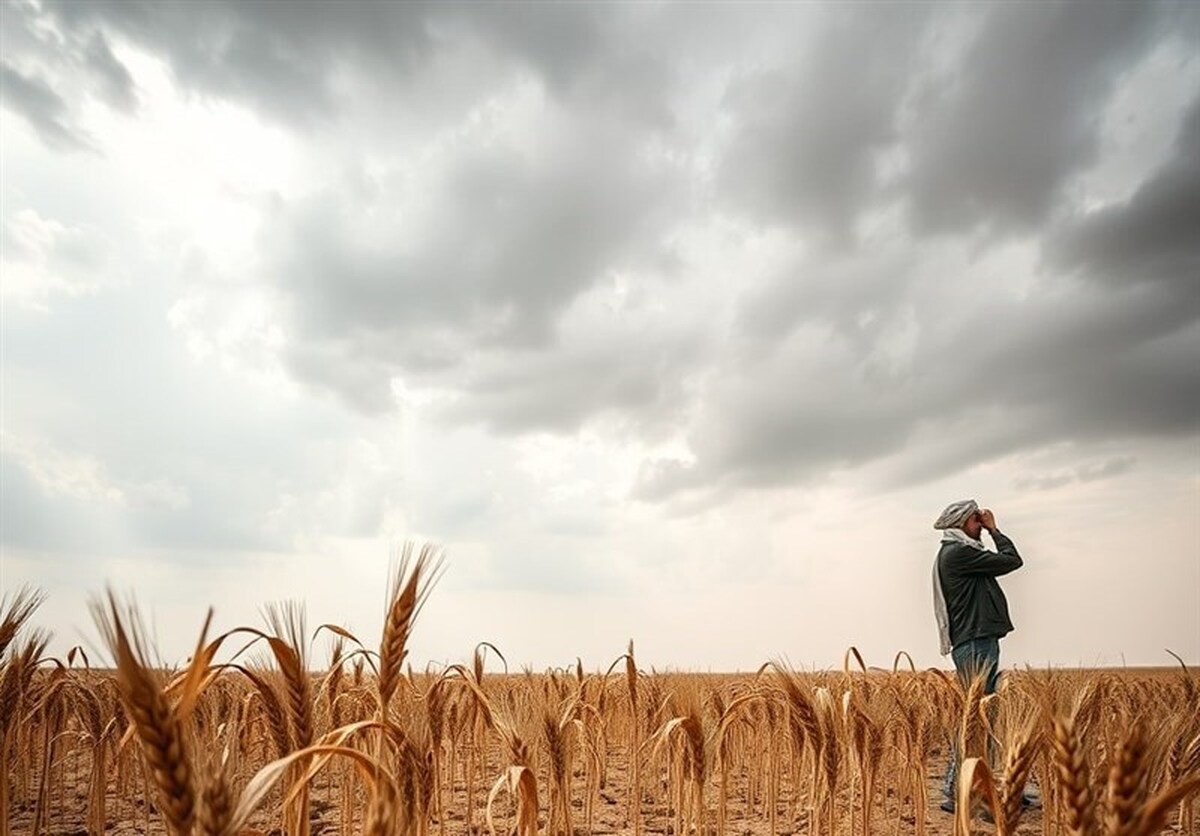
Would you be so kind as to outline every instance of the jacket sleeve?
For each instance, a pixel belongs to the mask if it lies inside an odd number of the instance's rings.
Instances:
[[[957,571],[964,575],[1001,576],[1009,573],[1023,566],[1023,561],[1011,540],[997,530],[993,535],[998,551],[980,550],[969,547],[962,547],[955,556],[954,564]]]

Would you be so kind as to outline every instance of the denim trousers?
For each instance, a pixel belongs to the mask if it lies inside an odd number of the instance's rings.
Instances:
[[[1000,677],[999,660],[999,639],[995,637],[987,637],[962,642],[954,647],[951,654],[959,678],[965,690],[975,676],[984,675],[984,694],[994,693],[998,686]],[[951,744],[951,752],[943,784],[943,793],[946,798],[954,798],[960,759],[958,749],[957,734]]]

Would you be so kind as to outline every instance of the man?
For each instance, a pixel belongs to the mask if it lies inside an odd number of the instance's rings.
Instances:
[[[943,655],[951,654],[960,679],[966,685],[974,676],[984,676],[985,693],[994,693],[999,681],[999,640],[1013,630],[1005,596],[996,578],[1019,568],[1024,564],[1012,541],[998,530],[992,510],[980,509],[975,500],[962,500],[947,507],[933,524],[942,534],[941,544],[933,569],[934,604]],[[944,783],[942,809],[952,813],[956,807],[954,793],[958,768],[958,754],[956,750],[951,757]],[[986,528],[996,545],[996,551],[988,550],[979,538]],[[1033,801],[1032,796],[1026,796],[1027,804]]]

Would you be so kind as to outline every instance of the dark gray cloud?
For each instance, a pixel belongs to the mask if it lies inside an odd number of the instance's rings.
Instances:
[[[435,60],[468,44],[526,69],[542,80],[555,96],[622,113],[649,124],[668,125],[671,119],[660,91],[666,70],[655,49],[637,47],[637,40],[627,37],[629,28],[656,13],[634,8],[606,9],[589,4],[496,6],[475,3],[367,2],[280,4],[212,0],[199,9],[189,2],[140,3],[99,0],[93,3],[55,2],[46,6],[60,27],[78,38],[95,38],[107,30],[165,58],[181,86],[199,94],[235,100],[289,124],[309,128],[340,115],[346,103],[346,73],[371,81],[401,112],[410,109],[393,95],[401,89],[416,96],[415,79],[437,89],[444,81],[428,73]],[[489,69],[481,69],[478,83],[486,86]]]
[[[87,69],[99,96],[111,107],[130,115],[136,111],[137,105],[136,86],[128,69],[116,58],[105,36],[100,32],[95,32],[89,40],[84,53]]]
[[[1155,9],[1109,9],[1063,39],[1054,36],[1080,9],[998,5],[981,23],[980,33],[965,52],[960,92],[913,104],[918,129],[910,146],[919,179],[923,153],[931,170],[947,164],[938,181],[908,182],[918,229],[969,230],[979,224],[1022,228],[1054,214],[1064,218],[1046,239],[1043,271],[1026,296],[988,290],[968,262],[961,280],[929,278],[920,248],[811,253],[742,298],[735,340],[703,396],[710,407],[688,435],[695,460],[648,462],[636,492],[642,498],[822,480],[832,472],[900,456],[888,469],[893,487],[940,477],[979,461],[1056,442],[1193,435],[1200,426],[1200,294],[1195,293],[1197,192],[1197,106],[1182,114],[1174,155],[1124,203],[1079,216],[1061,190],[1065,181],[1095,160],[1100,122],[1112,85],[1148,48]],[[1029,170],[1002,172],[976,156],[990,151]],[[1049,118],[1020,121],[1016,107],[1029,107]],[[974,117],[988,106],[997,113]],[[996,119],[1017,122],[1001,129]],[[831,207],[847,206],[835,195]]]
[[[796,62],[765,60],[753,71],[736,71],[721,108],[733,131],[718,163],[713,209],[740,211],[756,222],[833,233],[832,247],[759,282],[745,281],[731,332],[722,337],[714,311],[680,312],[691,329],[715,328],[716,337],[690,341],[721,361],[698,396],[673,384],[708,361],[661,341],[633,341],[640,363],[611,351],[573,350],[558,329],[566,311],[607,273],[660,260],[685,188],[684,174],[645,163],[646,124],[571,114],[567,121],[546,116],[546,153],[464,146],[436,183],[420,233],[406,240],[404,223],[381,245],[358,236],[358,197],[339,190],[285,213],[271,270],[292,311],[291,368],[365,409],[386,409],[392,376],[445,387],[459,398],[443,415],[509,433],[536,430],[571,432],[605,413],[640,419],[690,413],[694,465],[650,463],[639,495],[660,498],[685,485],[786,485],[895,455],[932,427],[967,425],[959,457],[907,469],[901,481],[933,478],[971,461],[1065,439],[1193,432],[1195,377],[1186,361],[1195,348],[1194,309],[1166,292],[1062,284],[1052,264],[1026,299],[1000,293],[986,305],[954,311],[953,279],[928,280],[917,244],[901,242],[848,254],[841,247],[864,211],[901,196],[920,231],[1025,230],[1053,215],[1070,217],[1064,184],[1096,160],[1101,115],[1118,78],[1146,54],[1163,14],[1159,8],[1107,8],[1090,17],[1067,5],[1043,9],[1003,5],[942,19],[900,8],[882,17],[851,12],[817,16],[810,49]],[[573,55],[541,49],[538,26],[479,25],[535,67],[563,102],[587,88],[590,70],[611,45],[605,26],[583,15],[566,26]],[[1159,211],[1157,193],[1169,191],[1177,215],[1186,214],[1187,174],[1178,160],[1130,202],[1136,213]],[[1085,239],[1116,246],[1108,233],[1062,232],[1064,254],[1090,252]],[[913,166],[890,186],[882,157],[897,153]],[[1163,228],[1157,215],[1145,223],[1159,235],[1148,249],[1164,259]],[[965,386],[948,386],[944,368],[951,359]],[[927,52],[941,41],[949,64],[937,67]],[[385,207],[395,186],[387,183],[370,199]],[[980,279],[968,279],[972,293],[987,293]],[[1086,256],[1063,256],[1071,270]],[[1097,250],[1109,270],[1117,263]]]
[[[833,11],[815,27],[796,26],[798,39],[806,33],[810,40],[784,63],[742,75],[731,82],[726,97],[726,116],[733,122],[733,135],[717,173],[718,187],[724,196],[762,222],[793,224],[846,236],[858,214],[875,199],[879,183],[879,155],[896,140],[896,117],[911,73],[920,64],[924,29],[932,7],[911,4]]]
[[[451,421],[482,424],[501,434],[541,431],[573,434],[598,415],[616,416],[634,435],[651,438],[676,427],[690,398],[682,371],[694,368],[704,351],[699,337],[656,333],[635,329],[619,329],[587,344],[566,346],[554,352],[506,353],[472,371],[461,385],[462,400],[441,411]]]
[[[391,376],[433,374],[470,360],[475,352],[512,351],[538,365],[537,350],[551,350],[559,341],[557,319],[579,296],[613,272],[662,263],[671,255],[662,235],[681,206],[677,171],[642,158],[636,136],[584,119],[562,125],[550,115],[533,154],[512,149],[466,149],[430,184],[430,199],[401,214],[389,208],[407,186],[401,177],[382,183],[372,198],[341,187],[282,210],[266,233],[267,267],[288,309],[292,334],[288,353],[290,366],[301,376],[340,391],[348,401],[374,410],[387,405]],[[619,401],[609,404],[592,399],[596,406],[620,408]],[[509,424],[511,415],[495,422]]]
[[[1078,270],[1095,279],[1120,286],[1149,280],[1174,284],[1180,303],[1195,312],[1200,300],[1195,278],[1200,275],[1200,237],[1195,233],[1200,215],[1200,98],[1196,99],[1183,116],[1172,157],[1159,171],[1142,183],[1128,200],[1069,220],[1051,238],[1047,250],[1050,263],[1058,269]]]
[[[321,195],[290,218],[289,236],[278,269],[279,282],[304,294],[325,294],[310,305],[305,325],[341,333],[354,328],[403,331],[428,324],[477,321],[480,336],[501,344],[538,345],[550,339],[555,316],[586,287],[609,271],[660,245],[654,234],[663,228],[664,197],[674,192],[670,171],[640,162],[629,138],[586,123],[559,136],[537,161],[512,151],[466,151],[434,184],[430,202],[417,208],[420,239],[405,245],[405,219],[397,218],[393,238],[374,245],[356,240],[354,220],[368,210],[356,196]],[[386,208],[392,186],[386,184],[378,199]]]
[[[13,112],[27,120],[42,141],[54,149],[71,151],[92,150],[93,146],[85,133],[72,126],[66,103],[40,76],[24,74],[4,60],[0,65],[0,88],[3,104]]]
[[[827,474],[831,469],[868,462],[902,447],[922,413],[911,381],[903,379],[877,387],[868,377],[863,349],[829,326],[817,323],[803,327],[771,353],[732,354],[701,396],[708,406],[689,436],[689,444],[697,460],[686,467],[669,461],[650,463],[644,471],[635,495],[645,499],[662,499],[681,490],[722,491],[747,487],[773,487],[801,482]]]
[[[627,36],[631,28],[660,24],[654,11],[586,6],[496,8],[477,4],[350,4],[288,8],[273,4],[208,3],[199,14],[190,3],[51,5],[62,27],[78,34],[109,31],[165,57],[184,89],[235,100],[292,124],[310,127],[340,116],[346,101],[338,84],[361,84],[377,93],[384,108],[419,120],[444,104],[429,102],[427,90],[456,91],[452,123],[493,94],[506,95],[524,75],[540,80],[548,94],[531,149],[474,137],[464,140],[437,177],[419,184],[397,172],[368,182],[341,183],[275,211],[264,234],[264,272],[272,277],[287,314],[286,366],[298,379],[335,393],[356,409],[376,414],[392,406],[391,379],[402,376],[435,379],[482,351],[529,351],[533,366],[562,364],[538,355],[558,343],[557,319],[584,291],[613,271],[670,261],[661,239],[669,216],[684,207],[684,180],[666,164],[649,160],[654,135],[674,124],[666,94],[673,80],[659,52]],[[575,425],[594,410],[622,409],[635,397],[653,398],[645,378],[610,370],[610,380],[592,390],[577,389],[584,402],[538,397],[505,372],[483,380],[477,368],[460,376],[480,397],[454,414],[504,429]],[[414,187],[427,191],[427,200],[405,202],[403,217],[394,209]],[[496,60],[464,59],[463,44]],[[594,373],[586,365],[553,379]],[[499,391],[509,392],[513,401],[500,404]]]
[[[1069,177],[1094,163],[1099,141],[1098,125],[1114,81],[1153,43],[1154,27],[1171,11],[1161,3],[1110,3],[1091,5],[1064,2],[1047,4],[997,3],[987,7],[976,34],[959,61],[917,83],[911,103],[910,129],[905,138],[912,167],[905,186],[917,232],[947,232],[967,230],[981,224],[999,231],[1031,229],[1049,217]]]
[[[904,299],[914,278],[915,252],[907,248],[903,251],[877,251],[852,257],[837,255],[790,264],[761,286],[747,291],[738,309],[737,322],[738,333],[749,343],[775,346],[800,325],[817,321],[833,326],[849,337],[859,336],[867,339]]]
[[[658,38],[643,37],[662,24],[668,10],[636,5],[607,7],[596,4],[558,4],[551,6],[520,4],[506,6],[470,3],[442,8],[455,27],[534,72],[555,98],[582,108],[604,111],[620,120],[659,129],[669,129],[674,121],[667,94],[675,81],[665,51],[659,48]]]
[[[892,471],[898,483],[931,478],[981,460],[1058,441],[1184,435],[1197,430],[1197,248],[1188,223],[1198,215],[1197,108],[1186,114],[1172,158],[1150,170],[1128,200],[1090,212],[1077,190],[1104,150],[1103,118],[1117,88],[1157,48],[1181,42],[1173,23],[1196,21],[1193,11],[1167,4],[803,7],[734,22],[724,8],[589,5],[170,3],[91,2],[22,7],[24,16],[48,15],[94,78],[91,89],[113,107],[136,113],[137,82],[116,57],[127,42],[165,60],[183,91],[237,103],[296,129],[291,138],[311,152],[313,179],[261,204],[262,224],[251,274],[270,294],[282,333],[280,358],[291,377],[376,419],[394,409],[393,385],[433,392],[438,418],[507,435],[536,431],[570,434],[600,418],[647,442],[679,430],[695,460],[648,462],[638,495],[658,499],[701,486],[731,488],[784,485],[907,455]],[[50,130],[70,124],[71,106],[50,78],[16,73],[17,108]],[[992,282],[1008,245],[1045,256],[1022,293]],[[800,253],[782,267],[763,267],[750,240],[774,235]],[[650,301],[625,308],[604,294],[619,280]],[[706,238],[716,218],[739,230],[719,248]],[[705,248],[720,249],[726,276],[706,273]]]
[[[688,436],[696,460],[689,465],[668,461],[648,464],[636,495],[658,500],[676,493],[819,482],[835,471],[901,455],[907,460],[891,467],[893,488],[944,476],[977,462],[1062,441],[1082,442],[1194,435],[1200,419],[1200,312],[1167,287],[1142,285],[1115,290],[1088,284],[1053,287],[1021,299],[974,289],[985,297],[977,304],[947,305],[944,288],[936,285],[923,294],[910,275],[903,295],[893,308],[859,329],[840,326],[817,306],[774,351],[731,352],[702,395],[709,407]]]
[[[427,6],[419,3],[298,4],[215,2],[98,2],[88,3],[64,2],[47,3],[47,11],[61,28],[79,38],[108,30],[166,59],[178,81],[186,88],[207,95],[238,100],[259,110],[294,123],[307,124],[337,111],[337,70],[346,64],[361,63],[370,71],[393,73],[411,68],[428,44]]]
[[[128,69],[115,55],[108,40],[101,31],[95,30],[79,35],[47,26],[47,17],[32,3],[6,3],[0,41],[5,57],[0,73],[0,88],[7,106],[27,119],[42,141],[51,148],[59,151],[96,150],[94,140],[79,126],[81,105],[90,94],[125,115],[133,115],[137,106],[136,86]]]

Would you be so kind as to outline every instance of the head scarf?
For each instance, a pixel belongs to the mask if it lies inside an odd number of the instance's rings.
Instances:
[[[949,504],[933,524],[933,528],[937,530],[952,529],[958,529],[980,508],[974,499],[967,499]]]

